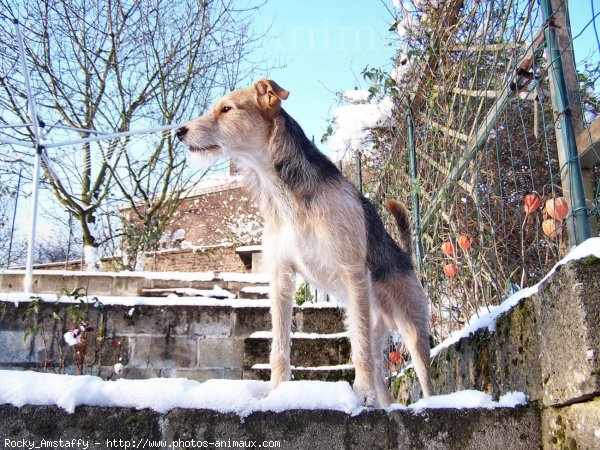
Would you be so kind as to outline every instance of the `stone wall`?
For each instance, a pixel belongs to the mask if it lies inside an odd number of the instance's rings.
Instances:
[[[440,352],[432,361],[432,379],[435,394],[451,393],[463,389],[478,389],[497,396],[513,391],[525,391],[530,402],[542,409],[544,446],[551,449],[555,446],[569,448],[600,448],[600,324],[600,259],[591,256],[559,267],[554,275],[542,284],[537,294],[523,300],[515,307],[497,318],[495,332],[490,332],[487,328],[481,329]],[[419,397],[420,387],[411,369],[405,375],[394,381],[394,388],[401,401],[408,402]]]
[[[49,442],[68,439],[77,444],[77,448],[88,448],[92,450],[123,448],[264,448],[332,450],[351,449],[427,449],[450,450],[499,449],[528,450],[540,447],[540,425],[538,412],[533,408],[503,408],[491,410],[432,410],[423,412],[368,410],[353,416],[341,412],[324,410],[293,410],[281,412],[258,412],[245,417],[205,410],[176,409],[163,414],[148,410],[117,408],[78,407],[73,415],[58,408],[45,406],[26,406],[19,408],[5,405],[0,407],[0,436],[2,443],[29,442],[40,445],[42,441]]]
[[[0,369],[30,369],[42,371],[91,374],[107,378],[115,378],[114,365],[120,362],[125,367],[119,377],[134,379],[158,377],[182,377],[194,380],[223,379],[264,378],[265,374],[252,369],[253,364],[267,364],[270,345],[269,339],[250,337],[253,332],[271,330],[269,306],[260,301],[257,306],[236,306],[235,301],[219,306],[144,306],[94,305],[90,303],[53,303],[33,301],[18,303],[0,302],[0,346],[4,349],[0,354]],[[317,339],[295,339],[292,365],[319,366],[326,362],[332,365],[347,364],[350,360],[350,350],[347,338],[334,338],[325,343]],[[343,313],[336,308],[307,308],[295,307],[294,312],[294,331],[305,333],[326,333],[343,330]],[[84,334],[85,342],[69,348],[64,339],[63,334],[83,324],[91,329]]]

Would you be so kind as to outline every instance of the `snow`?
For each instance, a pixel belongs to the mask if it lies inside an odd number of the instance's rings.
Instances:
[[[323,366],[310,367],[294,366],[292,364],[291,369],[298,371],[319,371],[342,370],[351,370],[356,367],[352,364],[339,364],[341,365]],[[270,364],[259,363],[252,366],[252,369],[263,370],[270,370],[271,368]]]
[[[270,287],[268,286],[248,286],[241,289],[241,292],[251,294],[257,294],[266,295],[270,294]]]
[[[463,390],[451,394],[434,396],[420,400],[410,405],[408,408],[417,411],[422,411],[426,409],[455,409],[478,408],[492,409],[500,407],[513,407],[527,404],[527,400],[525,394],[521,392],[511,392],[501,396],[498,401],[494,401],[491,395],[480,391],[472,390]],[[398,405],[392,405],[390,409],[398,409]]]
[[[260,283],[270,283],[270,276],[266,274],[256,273],[240,273],[226,272],[222,272],[219,276],[220,279],[224,281],[242,282],[259,284]]]
[[[83,276],[87,277],[91,276],[110,277],[136,277],[148,279],[171,281],[216,281],[223,278],[219,278],[212,272],[133,272],[129,271],[111,272],[93,272],[79,271],[57,270],[33,270],[33,275],[48,275],[68,277],[78,277]],[[24,274],[25,270],[4,269],[0,269],[0,274]]]
[[[173,294],[166,297],[148,297],[126,296],[93,296],[98,302],[106,306],[113,305],[117,305],[133,307],[138,306],[195,306],[199,307],[222,306],[236,308],[263,307],[267,308],[271,306],[270,300],[246,300],[234,298],[228,299],[219,299],[204,297],[181,297]],[[14,303],[16,306],[20,303],[27,303],[31,301],[32,294],[22,293],[0,293],[0,302]],[[72,297],[62,295],[57,297],[57,294],[35,294],[35,297],[41,299],[41,301],[49,303],[68,303],[79,304],[80,302]]]
[[[63,336],[66,343],[70,346],[74,346],[79,344],[81,340],[82,336],[78,329],[75,330],[66,332]]]
[[[496,318],[517,305],[520,301],[537,293],[541,285],[554,274],[559,267],[571,261],[584,258],[588,256],[593,255],[600,259],[600,238],[590,238],[570,251],[567,256],[557,263],[552,269],[540,282],[533,286],[521,290],[510,296],[504,301],[500,305],[482,308],[469,322],[465,327],[451,334],[447,339],[431,350],[431,356],[434,357],[442,350],[456,343],[461,339],[466,337],[480,329],[486,328],[493,333],[495,330]]]
[[[343,96],[348,100],[354,102],[361,102],[363,103],[368,101],[371,94],[368,90],[362,90],[355,89],[355,90],[344,91]]]
[[[347,332],[334,333],[328,334],[312,333],[296,332],[292,332],[291,335],[292,339],[325,339],[346,338],[349,336]],[[253,333],[248,337],[252,338],[256,338],[271,339],[273,335],[272,331],[258,331]]]
[[[215,284],[212,290],[189,288],[172,288],[174,289],[164,288],[147,289],[143,291],[147,294],[154,294],[168,296],[166,295],[172,293],[190,297],[226,298],[231,299],[236,298],[236,295]]]
[[[327,409],[354,415],[364,411],[348,382],[298,381],[285,382],[269,393],[269,382],[249,380],[211,380],[201,383],[181,378],[158,378],[142,380],[127,380],[105,381],[98,377],[62,375],[43,373],[0,370],[0,404],[9,404],[19,407],[26,405],[55,405],[72,414],[79,405],[106,407],[130,407],[140,409],[148,408],[164,414],[174,408],[208,409],[224,413],[235,413],[242,417],[258,411],[314,410]],[[525,398],[523,394],[512,393],[496,402],[487,394],[475,391],[463,391],[451,395],[432,397],[418,402],[408,408],[417,411],[427,408],[497,408],[522,403]],[[399,405],[392,405],[387,411],[406,408]]]
[[[339,155],[343,155],[348,149],[355,150],[365,150],[366,144],[370,136],[372,129],[379,127],[390,127],[393,123],[393,113],[394,105],[391,97],[385,97],[378,103],[371,103],[349,104],[338,107],[333,111],[333,117],[338,127],[334,132],[329,141],[329,146],[331,150]]]
[[[263,246],[261,245],[250,245],[246,246],[241,246],[236,248],[236,252],[240,253],[241,252],[262,252],[263,250]]]
[[[101,269],[101,264],[99,252],[98,248],[91,245],[84,245],[84,259],[86,266],[87,271],[92,272],[99,272]]]

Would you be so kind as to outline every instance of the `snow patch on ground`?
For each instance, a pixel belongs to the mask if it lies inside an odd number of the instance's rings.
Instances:
[[[244,417],[254,412],[263,411],[278,412],[297,409],[310,410],[335,410],[354,415],[364,411],[348,382],[296,381],[282,383],[278,388],[269,392],[269,382],[249,380],[209,380],[202,383],[180,378],[158,378],[142,380],[129,380],[105,381],[100,378],[91,376],[74,376],[43,373],[0,370],[0,404],[9,404],[19,407],[26,405],[55,405],[72,414],[79,405],[106,407],[130,407],[140,409],[148,408],[163,413],[175,408],[209,409],[224,413],[234,413]],[[427,408],[495,408],[522,404],[525,400],[524,394],[512,393],[496,402],[487,394],[476,391],[464,391],[449,395],[433,397],[418,402],[408,408],[418,411]],[[388,411],[407,408],[400,405],[393,405]]]

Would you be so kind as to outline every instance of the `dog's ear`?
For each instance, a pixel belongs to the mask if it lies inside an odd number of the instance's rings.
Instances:
[[[259,107],[267,116],[272,117],[280,110],[281,100],[284,100],[288,98],[289,92],[278,85],[278,84],[271,80],[261,79],[254,83],[254,88],[256,92],[256,101]]]

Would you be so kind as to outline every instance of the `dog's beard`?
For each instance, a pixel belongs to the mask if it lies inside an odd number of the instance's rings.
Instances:
[[[221,156],[220,152],[206,151],[189,151],[187,156],[189,164],[196,166],[207,169],[211,168],[215,163],[217,159]]]

